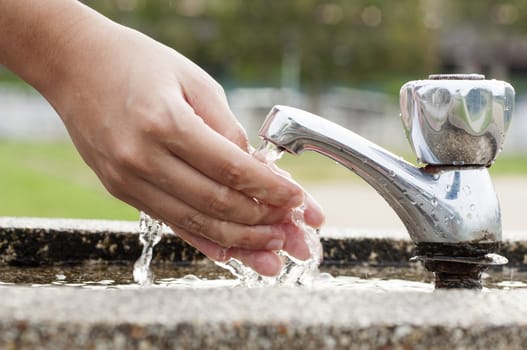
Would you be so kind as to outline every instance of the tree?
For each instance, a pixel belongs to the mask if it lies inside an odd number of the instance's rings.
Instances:
[[[299,80],[302,87],[312,91],[317,91],[331,84],[383,80],[386,76],[401,75],[421,76],[426,72],[434,71],[436,65],[433,33],[423,25],[423,10],[415,0],[386,1],[380,0],[298,0],[280,1],[258,0],[180,0],[176,1],[134,0],[93,1],[85,1],[91,6],[120,22],[139,29],[183,53],[211,72],[219,79],[230,79],[239,82],[253,82],[277,85],[281,83],[283,63],[299,64]]]

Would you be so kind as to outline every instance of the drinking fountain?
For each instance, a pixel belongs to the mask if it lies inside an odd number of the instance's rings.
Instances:
[[[427,80],[410,81],[403,85],[400,92],[401,117],[406,134],[421,166],[417,167],[360,136],[323,118],[299,109],[278,105],[273,107],[258,133],[263,139],[292,154],[299,154],[306,150],[314,151],[333,159],[353,171],[373,187],[388,203],[401,219],[416,247],[417,255],[412,260],[423,261],[426,268],[435,274],[436,288],[481,288],[481,274],[490,265],[506,264],[507,259],[497,254],[502,234],[500,206],[488,170],[501,150],[513,111],[515,91],[511,85],[503,81],[489,80],[478,74],[430,75]]]

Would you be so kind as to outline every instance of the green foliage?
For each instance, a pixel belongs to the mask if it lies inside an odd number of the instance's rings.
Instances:
[[[85,3],[117,21],[141,30],[183,53],[220,79],[230,79],[240,82],[256,82],[275,85],[280,83],[282,65],[286,56],[294,56],[300,67],[300,82],[302,87],[318,89],[334,83],[355,83],[382,78],[386,75],[406,75],[421,76],[426,72],[433,71],[436,65],[433,41],[433,33],[424,27],[421,2],[413,0],[386,1],[360,0],[301,0],[279,1],[257,0],[180,0],[174,1],[144,0],[124,0],[102,1],[92,0]]]

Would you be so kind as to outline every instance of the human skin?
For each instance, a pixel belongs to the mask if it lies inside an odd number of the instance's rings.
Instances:
[[[306,223],[317,228],[324,220],[321,209],[296,183],[279,171],[274,170],[250,156],[245,132],[229,108],[222,87],[195,64],[174,50],[136,31],[113,22],[77,1],[69,0],[0,0],[0,62],[33,86],[50,102],[62,119],[78,151],[111,194],[167,224],[183,239],[214,260],[224,261],[231,257],[237,258],[261,274],[274,275],[280,271],[281,263],[276,251],[282,249],[301,259],[309,257],[309,251],[298,227],[292,223],[292,209],[304,203]]]

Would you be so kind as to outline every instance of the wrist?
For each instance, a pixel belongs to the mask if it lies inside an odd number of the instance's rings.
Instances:
[[[88,68],[86,63],[97,48],[93,44],[95,37],[105,38],[102,33],[117,25],[79,2],[70,0],[30,1],[0,1],[0,34],[0,62],[42,93],[50,101],[61,95],[68,87],[68,83],[77,75]]]

